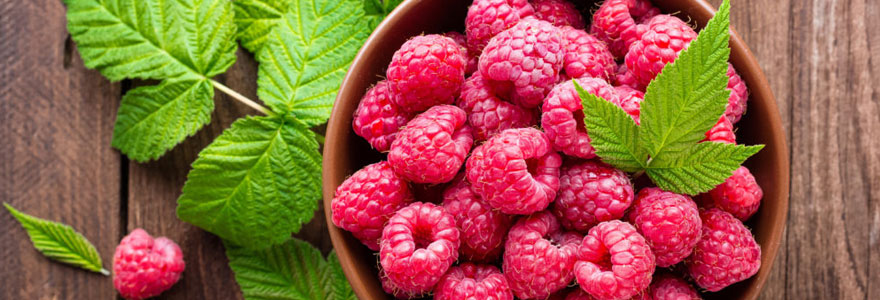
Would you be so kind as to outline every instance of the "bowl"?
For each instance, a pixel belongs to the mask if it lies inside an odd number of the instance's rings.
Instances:
[[[361,299],[391,299],[382,290],[377,274],[378,256],[363,245],[349,233],[332,224],[330,204],[336,188],[350,175],[364,166],[384,159],[384,155],[372,149],[365,140],[354,134],[351,126],[353,113],[366,90],[384,77],[385,70],[394,52],[410,37],[424,33],[440,33],[453,30],[463,32],[464,20],[470,0],[410,0],[403,3],[382,22],[369,38],[354,60],[340,88],[327,128],[323,154],[323,187],[324,207],[329,233],[343,270],[357,296]],[[718,293],[712,293],[710,298],[738,299],[756,299],[768,277],[779,247],[787,216],[789,192],[789,160],[785,137],[777,105],[766,79],[754,56],[739,36],[732,30],[730,60],[750,89],[750,99],[747,113],[738,124],[738,142],[745,144],[766,144],[765,148],[745,163],[763,189],[764,195],[762,206],[746,225],[751,228],[762,250],[762,267],[755,276],[731,286]],[[713,16],[715,9],[703,0],[654,0],[654,4],[665,13],[672,13],[701,27]]]

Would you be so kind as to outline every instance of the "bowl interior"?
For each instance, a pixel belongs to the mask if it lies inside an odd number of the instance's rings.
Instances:
[[[425,33],[440,33],[450,31],[463,31],[464,20],[470,0],[410,0],[403,3],[377,28],[356,57],[341,87],[328,125],[324,148],[323,181],[324,206],[331,238],[343,269],[359,299],[391,299],[383,292],[377,276],[378,255],[369,250],[350,234],[334,226],[330,216],[330,202],[338,185],[348,176],[365,165],[383,160],[385,155],[372,149],[365,140],[355,135],[351,129],[352,115],[366,90],[384,77],[385,70],[395,50],[410,37]],[[763,202],[758,212],[748,223],[762,249],[762,267],[756,275],[708,297],[730,299],[756,299],[767,278],[780,243],[788,208],[789,164],[783,128],[776,103],[763,74],[754,57],[735,32],[731,39],[731,61],[749,87],[750,95],[747,114],[737,125],[738,144],[766,144],[765,149],[745,162],[765,192]],[[704,26],[715,10],[703,0],[659,0],[653,2],[665,13],[675,13],[699,27]],[[584,10],[592,9],[594,4],[586,4]]]

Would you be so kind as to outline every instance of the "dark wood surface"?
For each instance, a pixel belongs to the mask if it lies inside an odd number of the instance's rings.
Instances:
[[[64,7],[59,0],[0,1],[0,199],[27,213],[72,225],[94,243],[108,266],[118,240],[133,228],[141,227],[153,234],[168,236],[181,244],[188,264],[183,280],[160,298],[167,299],[241,299],[218,238],[175,218],[176,201],[190,165],[201,148],[239,116],[258,113],[218,93],[211,124],[158,161],[142,164],[130,162],[109,146],[116,109],[124,91],[140,82],[110,83],[95,71],[85,69],[67,33]],[[768,299],[880,299],[880,139],[880,35],[880,1],[782,0],[735,0],[731,21],[762,64],[775,95],[790,140],[792,182],[789,220],[783,243],[762,297]],[[113,299],[116,294],[109,278],[48,261],[32,248],[25,233],[9,214],[0,211],[0,299]],[[254,99],[256,65],[250,55],[240,50],[237,63],[217,80]],[[327,251],[332,247],[324,232],[322,212],[299,235]]]

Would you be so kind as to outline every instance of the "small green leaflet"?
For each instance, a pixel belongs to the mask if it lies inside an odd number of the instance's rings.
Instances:
[[[84,237],[69,226],[60,223],[48,221],[31,216],[18,211],[8,204],[3,203],[7,210],[17,219],[28,234],[36,249],[49,258],[105,275],[110,275],[109,271],[103,269],[101,259],[95,247]]]
[[[592,141],[591,145],[595,148],[596,152],[605,162],[613,165],[627,172],[634,172],[644,169],[648,158],[647,151],[638,145],[639,128],[631,118],[624,111],[614,104],[589,93],[580,86],[577,81],[573,81],[582,101],[585,118],[584,123]]]
[[[344,275],[335,252],[331,252],[325,261],[320,251],[306,242],[291,237],[285,242],[267,249],[255,250],[226,244],[227,254],[230,266],[235,273],[235,277],[242,290],[245,299],[280,299],[303,300],[319,299],[340,300],[354,300],[356,297]]]
[[[661,156],[653,160],[646,172],[657,185],[665,190],[694,195],[710,190],[725,180],[749,157],[755,154],[762,149],[765,145],[749,146],[712,142],[705,142],[689,148],[683,154],[670,157]]]

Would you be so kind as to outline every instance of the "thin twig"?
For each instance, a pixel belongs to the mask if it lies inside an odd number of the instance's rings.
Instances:
[[[230,96],[234,99],[266,115],[274,117],[275,113],[254,101],[246,97],[224,85],[212,79],[211,82],[214,87]]]

